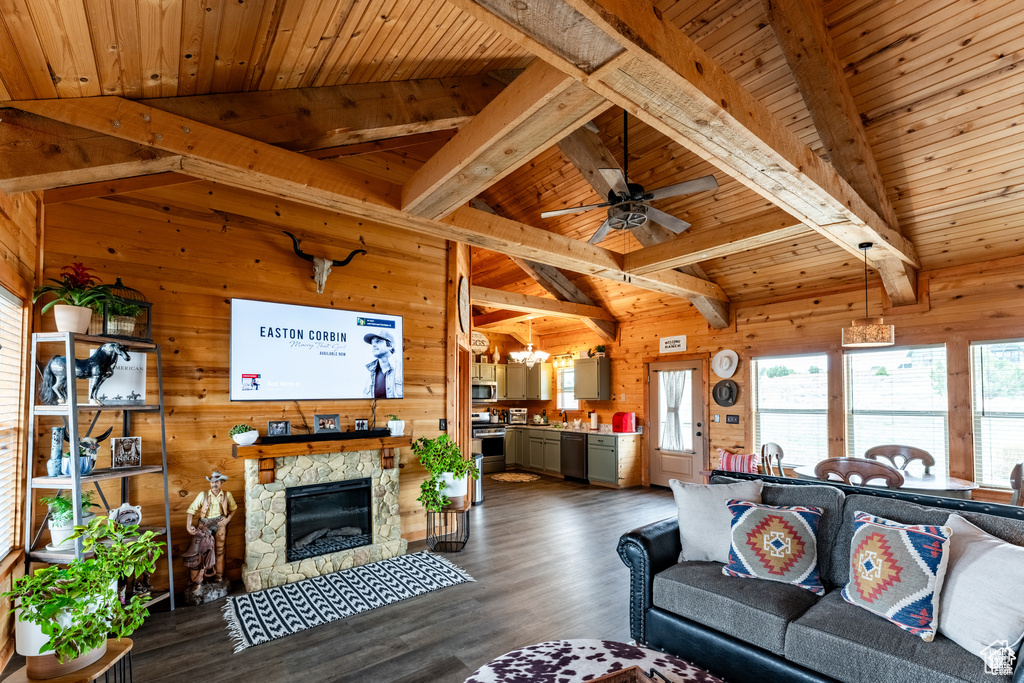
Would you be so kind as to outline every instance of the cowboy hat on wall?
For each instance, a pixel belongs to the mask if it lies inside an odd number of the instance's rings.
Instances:
[[[732,377],[736,370],[738,365],[738,356],[735,351],[726,349],[719,352],[713,357],[711,365],[712,371],[721,378],[726,379]]]

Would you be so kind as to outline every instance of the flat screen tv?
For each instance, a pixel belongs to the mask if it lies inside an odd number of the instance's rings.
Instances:
[[[230,399],[234,401],[326,400],[403,397],[403,340],[402,317],[389,315],[237,299],[231,299],[231,316]]]

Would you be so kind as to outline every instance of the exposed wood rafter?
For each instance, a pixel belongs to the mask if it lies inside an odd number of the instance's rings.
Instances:
[[[614,320],[610,313],[601,308],[518,293],[510,292],[473,285],[471,289],[471,304],[544,316],[581,319],[596,319]]]
[[[525,320],[531,317],[531,314],[517,311],[498,310],[479,314],[473,316],[473,328],[487,328],[500,325],[505,325]]]
[[[454,4],[559,69],[577,79],[719,168],[852,254],[861,255],[856,244],[870,240],[882,247],[869,256],[872,265],[906,281],[910,278],[904,267],[894,268],[891,261],[899,260],[917,268],[919,264],[913,244],[881,218],[826,161],[820,158],[761,103],[646,0],[534,0],[527,11],[512,11],[503,0],[453,0]],[[889,291],[890,296],[899,297],[905,285]],[[587,40],[569,39],[585,35]]]

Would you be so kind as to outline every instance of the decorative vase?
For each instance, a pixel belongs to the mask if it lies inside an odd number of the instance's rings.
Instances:
[[[500,355],[498,350],[496,346],[495,349],[492,355],[493,362],[494,364],[498,364],[500,360]]]
[[[405,420],[389,420],[387,424],[392,436],[403,436],[404,431]]]
[[[255,443],[259,436],[259,432],[256,430],[250,430],[252,431],[232,435],[232,439],[240,446],[249,446]]]
[[[54,317],[58,332],[87,333],[92,315],[92,309],[86,307],[74,306],[63,304],[56,304],[53,308]]]
[[[94,466],[94,462],[92,458],[88,456],[79,456],[79,464],[80,474],[85,475],[90,474]],[[69,455],[60,459],[60,472],[62,475],[71,476],[72,459]]]

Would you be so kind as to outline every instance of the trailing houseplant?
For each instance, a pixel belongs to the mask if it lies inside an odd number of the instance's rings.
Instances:
[[[53,295],[54,299],[43,306],[40,313],[44,314],[52,308],[59,331],[86,332],[93,312],[111,299],[110,287],[100,283],[100,279],[93,274],[94,269],[86,267],[81,262],[75,262],[61,269],[58,279],[50,278],[49,283],[41,285],[34,290],[34,303],[47,294]]]
[[[467,482],[460,485],[456,482],[469,478],[475,480],[479,478],[479,471],[472,460],[464,459],[458,446],[446,433],[431,439],[422,436],[413,443],[412,449],[430,476],[420,485],[421,493],[417,499],[428,511],[437,512],[451,503],[449,495],[465,496]]]
[[[72,665],[69,671],[86,666],[105,651],[108,633],[118,639],[128,636],[141,625],[148,614],[146,607],[149,597],[135,596],[122,603],[117,586],[120,579],[153,571],[162,551],[162,543],[155,542],[152,530],[139,535],[137,526],[120,526],[105,517],[97,517],[89,525],[76,527],[73,539],[82,538],[84,551],[94,553],[87,559],[76,559],[63,566],[56,565],[40,569],[15,581],[13,589],[2,594],[16,601],[18,652],[32,658],[42,656],[49,661],[51,652],[61,664]],[[30,658],[30,670],[35,662]]]
[[[51,536],[51,546],[55,549],[66,549],[74,532],[74,505],[70,494],[59,493],[57,496],[41,498],[39,502],[48,506],[50,516],[48,523]],[[83,491],[81,498],[82,521],[87,522],[93,515],[87,508],[98,507],[94,500],[94,491]]]

